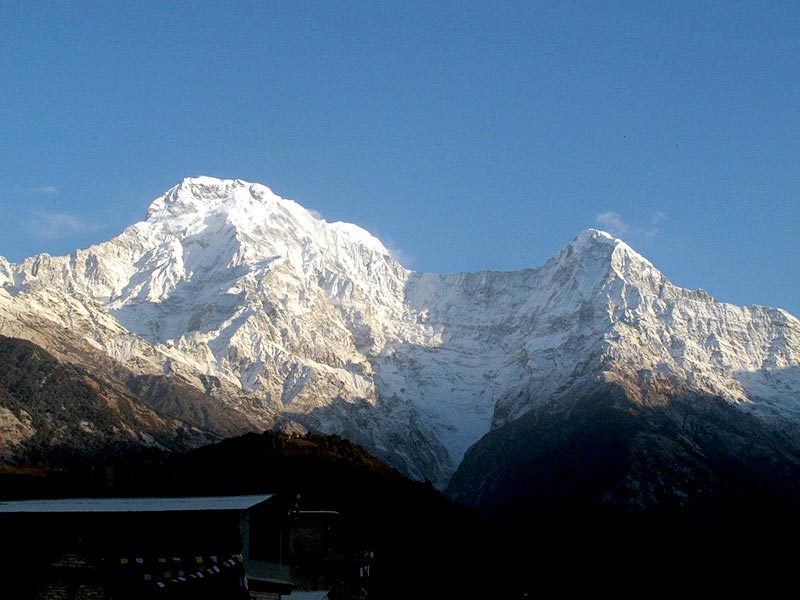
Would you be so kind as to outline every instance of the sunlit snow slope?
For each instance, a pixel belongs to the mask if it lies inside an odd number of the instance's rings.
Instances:
[[[402,267],[378,240],[356,225],[324,222],[295,202],[280,198],[263,185],[202,177],[185,180],[151,204],[146,220],[132,225],[114,239],[64,257],[35,256],[13,265],[0,258],[0,333],[42,341],[48,328],[67,330],[131,369],[177,377],[225,400],[230,408],[246,416],[252,428],[269,427],[279,416],[362,443],[415,476],[444,484],[470,446],[493,428],[602,379],[624,381],[630,394],[643,403],[665,402],[669,390],[690,389],[720,396],[766,420],[800,424],[800,322],[783,310],[720,304],[703,292],[676,288],[651,264],[619,240],[594,229],[582,233],[542,267],[523,271],[440,275],[415,273]]]

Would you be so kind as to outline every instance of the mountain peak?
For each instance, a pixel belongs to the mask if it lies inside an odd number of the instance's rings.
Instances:
[[[269,188],[261,184],[254,184],[238,179],[221,179],[205,176],[183,178],[181,183],[171,188],[164,194],[152,202],[147,211],[147,220],[166,218],[207,211],[223,203],[227,204],[245,201],[265,202],[278,198]]]
[[[593,243],[615,244],[622,241],[605,231],[594,228],[588,228],[575,237],[571,244],[576,245],[583,245]]]
[[[551,259],[551,263],[570,270],[577,270],[591,276],[602,276],[610,270],[615,271],[620,275],[631,270],[656,270],[651,262],[631,248],[626,242],[604,231],[591,228],[583,231]]]
[[[607,232],[593,228],[588,228],[575,237],[557,257],[564,258],[579,256],[581,261],[592,260],[608,265],[621,273],[629,271],[632,266],[638,271],[657,270],[649,260],[637,252],[623,240]]]
[[[350,436],[391,457],[408,472],[443,483],[469,446],[489,430],[575,390],[585,389],[608,371],[620,379],[636,368],[735,402],[762,402],[763,410],[784,411],[800,424],[800,380],[796,375],[800,328],[780,313],[715,304],[706,294],[679,289],[623,241],[598,229],[584,230],[542,267],[518,272],[439,275],[410,272],[393,260],[379,240],[354,224],[327,221],[293,201],[281,198],[265,186],[236,179],[186,178],[151,204],[147,220],[132,225],[116,238],[65,257],[36,256],[16,266],[0,262],[0,332],[16,333],[23,321],[38,339],[43,322],[53,322],[55,340],[74,333],[115,360],[152,372],[183,377],[203,393],[225,388],[231,394],[226,406],[258,428],[280,413],[308,427]]]
[[[277,195],[267,186],[238,179],[221,179],[205,176],[185,178],[150,204],[147,213],[147,221],[152,223],[178,220],[203,221],[209,215],[215,213],[226,213],[227,219],[240,228],[249,229],[263,225],[268,221],[278,228],[290,228],[317,239],[324,244],[355,244],[381,254],[390,254],[384,245],[367,231],[354,224],[342,222],[327,222],[316,213],[291,200],[285,199]],[[341,238],[341,242],[337,242],[332,238]],[[321,241],[330,237],[326,243]]]
[[[610,253],[619,250],[626,253],[631,253],[637,256],[642,260],[648,261],[623,240],[605,231],[593,228],[588,228],[582,232],[572,240],[568,246],[574,251],[578,250],[582,251],[604,249]]]

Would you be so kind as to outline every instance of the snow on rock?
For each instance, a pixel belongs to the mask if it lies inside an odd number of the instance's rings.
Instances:
[[[150,204],[146,220],[132,225],[112,240],[63,257],[35,256],[14,265],[0,258],[0,313],[34,313],[70,329],[117,360],[154,369],[176,369],[198,383],[208,375],[258,400],[249,410],[274,410],[324,431],[343,434],[381,453],[413,475],[444,484],[469,446],[492,428],[511,421],[533,407],[560,399],[612,372],[645,380],[642,373],[723,397],[767,419],[800,419],[800,321],[781,310],[720,304],[703,292],[679,289],[625,243],[601,231],[587,229],[542,267],[515,272],[486,272],[443,275],[410,272],[397,262],[378,239],[353,224],[325,222],[293,201],[280,198],[267,187],[242,181],[189,177]],[[646,389],[641,401],[658,401]]]

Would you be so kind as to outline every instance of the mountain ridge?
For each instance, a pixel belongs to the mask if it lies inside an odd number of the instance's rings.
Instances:
[[[41,255],[13,264],[0,259],[0,332],[53,341],[48,326],[75,331],[78,337],[138,373],[173,377],[219,399],[258,430],[285,418],[307,428],[350,438],[411,475],[444,486],[469,448],[483,436],[543,406],[557,407],[563,398],[592,390],[603,381],[616,380],[640,403],[663,404],[684,388],[723,399],[778,427],[794,431],[800,417],[800,321],[783,310],[718,303],[704,292],[680,289],[626,243],[598,230],[585,230],[541,267],[516,271],[448,274],[415,273],[402,266],[374,236],[354,225],[325,222],[293,201],[281,199],[261,184],[203,177],[185,179],[149,205],[147,220],[132,225],[111,240],[61,258]]]

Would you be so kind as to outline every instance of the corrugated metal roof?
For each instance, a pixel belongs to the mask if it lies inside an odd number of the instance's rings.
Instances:
[[[103,498],[86,498],[0,502],[0,513],[105,513],[130,512],[212,511],[246,510],[271,498],[270,494],[264,495],[198,497]]]

